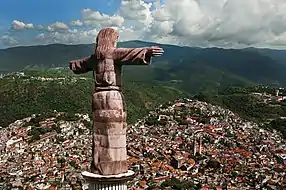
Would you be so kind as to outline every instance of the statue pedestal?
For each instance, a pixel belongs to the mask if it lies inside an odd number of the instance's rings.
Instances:
[[[102,175],[91,173],[86,171],[82,172],[82,175],[85,180],[89,183],[88,190],[127,190],[127,181],[128,181],[132,180],[135,176],[135,172],[129,170],[125,173],[124,173],[116,175]]]

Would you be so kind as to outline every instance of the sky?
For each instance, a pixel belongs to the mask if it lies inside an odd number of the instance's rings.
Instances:
[[[93,43],[99,30],[105,27],[114,27],[119,33],[119,41],[136,40],[140,40],[168,44],[187,46],[212,47],[235,48],[254,47],[280,49],[286,49],[286,0],[80,0],[0,0],[0,49],[18,46],[40,45],[56,43],[71,44],[89,44]]]

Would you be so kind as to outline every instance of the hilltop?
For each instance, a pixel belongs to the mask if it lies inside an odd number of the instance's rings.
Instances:
[[[137,174],[134,180],[128,184],[130,189],[192,189],[210,188],[223,189],[228,188],[233,189],[285,188],[283,157],[286,149],[281,133],[271,129],[262,129],[256,123],[242,119],[238,115],[227,109],[197,100],[181,99],[162,105],[132,125],[128,125],[128,158],[130,166]],[[54,187],[79,189],[88,187],[80,175],[81,171],[88,170],[90,161],[91,149],[91,137],[90,132],[91,122],[88,114],[71,114],[59,112],[55,112],[48,115],[33,115],[27,118],[19,120],[0,130],[1,135],[0,144],[1,157],[0,169],[0,185],[4,188],[36,188],[41,189]]]

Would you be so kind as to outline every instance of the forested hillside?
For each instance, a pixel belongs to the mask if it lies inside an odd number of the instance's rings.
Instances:
[[[91,113],[91,100],[94,84],[92,78],[87,75],[81,76],[74,76],[70,71],[59,69],[48,69],[46,70],[38,70],[26,71],[24,76],[19,76],[15,75],[7,76],[0,80],[0,97],[1,101],[0,106],[0,126],[5,126],[17,119],[27,117],[33,114],[43,114],[52,112],[54,110],[72,113]],[[133,82],[129,81],[124,85],[123,90],[127,102],[128,114],[128,122],[133,122],[137,119],[143,116],[151,109],[167,101],[176,99],[177,97],[184,96],[187,94],[179,90],[166,83],[145,83]]]
[[[154,59],[152,67],[147,71],[153,74],[145,76],[152,80],[156,79],[164,81],[169,80],[181,80],[183,75],[183,80],[187,80],[194,83],[202,78],[221,83],[220,79],[231,79],[228,83],[239,83],[242,81],[250,81],[255,83],[274,84],[286,85],[286,75],[284,74],[286,70],[285,57],[285,51],[256,49],[252,48],[246,49],[232,49],[210,48],[205,48],[183,47],[171,45],[158,44],[139,41],[120,42],[118,47],[144,47],[154,45],[160,45],[165,51],[164,56]],[[74,59],[85,57],[92,53],[93,45],[73,45],[53,44],[49,45],[22,47],[18,47],[0,50],[0,71],[5,72],[9,72],[22,70],[26,68],[41,68],[68,67],[68,61]],[[132,67],[127,69],[133,73],[142,73],[142,67]],[[134,80],[141,80],[142,74]],[[213,79],[213,75],[216,75],[217,79]],[[179,70],[180,75],[176,75]]]
[[[250,106],[248,95],[222,95],[221,90],[231,86],[245,88],[259,84],[274,86],[286,86],[286,66],[283,62],[282,51],[275,50],[243,49],[238,50],[232,49],[179,47],[179,46],[157,44],[138,41],[130,41],[119,43],[119,47],[144,47],[154,45],[160,45],[165,51],[164,56],[154,59],[150,66],[125,66],[123,70],[124,93],[126,97],[130,122],[144,115],[148,110],[152,109],[162,103],[182,97],[190,97],[200,93],[210,97],[220,97],[215,103],[227,105],[232,111],[240,110],[251,110],[246,106]],[[90,104],[93,87],[92,74],[75,75],[68,68],[69,60],[83,57],[92,53],[92,45],[70,45],[55,44],[41,46],[19,47],[0,50],[0,68],[1,72],[23,71],[26,75],[21,77],[6,76],[0,80],[1,114],[0,125],[6,125],[16,119],[25,117],[35,113],[49,112],[55,109],[61,111],[90,113]],[[245,115],[253,118],[260,117],[260,113]],[[264,109],[260,105],[255,105],[259,110]]]

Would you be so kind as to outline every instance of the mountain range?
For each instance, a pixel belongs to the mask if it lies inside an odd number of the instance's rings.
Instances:
[[[162,103],[183,97],[189,97],[201,93],[209,96],[217,96],[229,86],[247,87],[259,84],[276,86],[280,87],[286,86],[286,61],[285,51],[279,50],[247,48],[248,49],[232,49],[184,47],[137,41],[120,42],[118,47],[143,47],[155,45],[161,46],[165,51],[164,56],[155,58],[150,66],[126,66],[123,70],[123,88],[128,108],[129,122],[132,122],[146,114],[148,110],[152,109]],[[0,80],[0,97],[1,101],[0,108],[0,126],[5,126],[15,120],[36,113],[48,112],[54,110],[76,113],[90,113],[90,95],[93,90],[93,80],[77,80],[78,77],[92,79],[92,74],[74,75],[68,68],[69,60],[85,57],[92,53],[92,45],[73,45],[53,44],[49,45],[9,48],[0,50],[0,72],[7,73],[24,71],[26,76],[19,78],[13,76]],[[58,67],[62,69],[52,69]]]
[[[210,86],[215,87],[213,91],[222,86],[235,85],[241,85],[257,83],[262,84],[274,84],[282,86],[286,86],[286,75],[284,74],[286,70],[286,51],[282,50],[248,48],[244,49],[201,48],[195,47],[183,47],[172,45],[158,44],[149,42],[137,41],[119,42],[119,47],[143,47],[155,45],[161,46],[165,51],[164,56],[154,59],[153,64],[149,67],[143,67],[131,66],[125,68],[125,79],[139,81],[169,81],[176,82],[176,86],[184,88],[191,92],[196,92],[199,90],[204,90]],[[68,67],[68,61],[74,59],[85,57],[92,53],[93,45],[89,44],[85,45],[74,45],[52,44],[50,45],[30,46],[9,48],[0,50],[0,72],[14,72],[29,68],[37,68]]]

